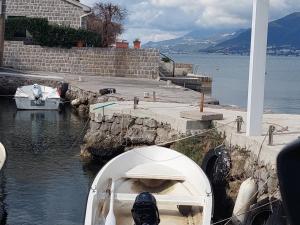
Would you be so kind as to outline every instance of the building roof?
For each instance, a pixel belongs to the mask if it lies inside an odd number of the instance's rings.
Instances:
[[[81,8],[86,12],[90,12],[91,10],[91,8],[90,7],[85,5],[81,3],[79,2],[81,1],[73,0],[63,0],[70,3],[71,4],[72,4]]]

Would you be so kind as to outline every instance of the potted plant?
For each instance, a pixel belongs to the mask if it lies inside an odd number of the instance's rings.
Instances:
[[[141,47],[141,42],[138,38],[133,41],[134,47],[134,49],[140,49]]]

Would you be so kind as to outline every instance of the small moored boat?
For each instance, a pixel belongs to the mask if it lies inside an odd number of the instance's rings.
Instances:
[[[1,170],[6,160],[6,152],[4,147],[0,142],[0,170]]]
[[[17,109],[30,110],[57,110],[59,109],[60,101],[60,96],[56,88],[49,87],[41,85],[35,84],[33,85],[23,86],[18,88],[15,94],[15,100],[17,108]]]
[[[189,158],[178,152],[166,148],[155,146],[149,146],[135,149],[122,154],[108,162],[101,170],[96,177],[90,190],[86,208],[85,225],[102,225],[113,224],[120,225],[137,224],[137,221],[146,220],[150,217],[155,217],[157,214],[146,207],[150,207],[148,202],[140,202],[154,195],[153,204],[157,210],[159,215],[157,219],[163,225],[208,225],[211,223],[212,209],[212,193],[209,181],[205,174],[200,167]]]

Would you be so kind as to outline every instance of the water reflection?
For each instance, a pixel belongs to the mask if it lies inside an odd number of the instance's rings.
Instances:
[[[0,223],[1,225],[5,225],[6,223],[7,217],[7,213],[5,203],[6,192],[5,188],[6,184],[6,180],[4,175],[3,172],[0,172]]]
[[[33,225],[37,224],[78,225],[83,223],[87,196],[90,185],[95,175],[102,166],[99,162],[90,163],[82,162],[79,156],[80,148],[80,142],[73,145],[78,136],[81,132],[86,122],[74,115],[68,107],[63,112],[51,111],[16,111],[14,100],[0,99],[0,140],[5,146],[8,153],[6,166],[2,172],[5,178],[5,182],[0,183],[5,186],[4,195],[4,199],[0,200],[4,204],[7,214],[6,221],[2,224],[19,225],[29,224]]]

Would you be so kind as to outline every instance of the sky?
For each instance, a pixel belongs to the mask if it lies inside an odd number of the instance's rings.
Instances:
[[[128,12],[127,18],[124,22],[125,31],[120,38],[131,42],[138,37],[144,43],[151,41],[160,41],[179,37],[191,31],[204,28],[217,30],[224,29],[234,29],[247,28],[251,26],[252,6],[252,0],[108,0],[111,2],[126,8]],[[293,12],[300,11],[300,0],[270,0],[270,20],[278,19]],[[81,0],[82,3],[92,7],[97,2],[109,2],[106,0]]]

